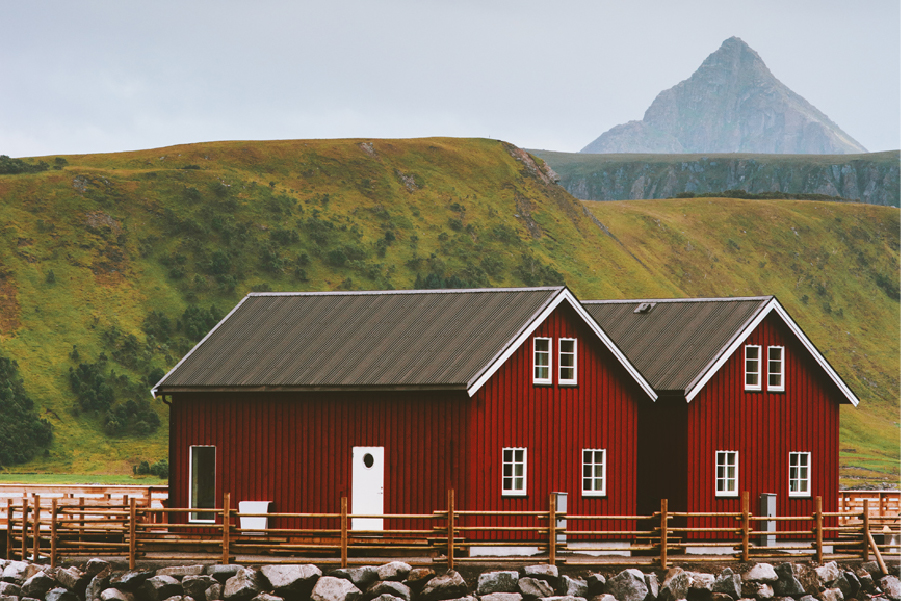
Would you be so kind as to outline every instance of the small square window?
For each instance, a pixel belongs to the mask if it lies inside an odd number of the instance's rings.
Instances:
[[[768,378],[767,387],[769,391],[785,391],[784,380],[784,347],[780,346],[768,346],[767,370]]]
[[[533,338],[533,383],[542,384],[552,384],[551,345],[551,338]]]
[[[606,496],[606,449],[582,449],[582,492],[583,496]]]
[[[569,385],[573,385],[577,384],[577,343],[576,339],[562,338],[559,341],[559,369],[558,384]]]
[[[190,486],[189,508],[215,508],[215,472],[216,446],[191,446],[189,452],[190,456],[189,460],[190,470],[189,476]],[[189,522],[215,523],[215,513],[209,511],[189,512]]]
[[[502,449],[502,496],[526,496],[526,455],[527,449],[520,447],[510,447]]]
[[[789,497],[810,497],[810,452],[789,452]]]
[[[733,497],[737,496],[738,492],[737,482],[738,482],[738,451],[716,451],[716,496],[722,496]]]
[[[747,345],[745,348],[745,390],[752,391],[758,391],[762,389],[761,376],[761,368],[760,364],[761,358],[761,347],[756,345]]]

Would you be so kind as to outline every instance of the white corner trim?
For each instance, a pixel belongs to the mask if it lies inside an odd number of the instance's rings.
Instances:
[[[255,294],[251,293],[242,298],[234,308],[207,333],[202,340],[195,345],[178,363],[163,376],[151,390],[151,394],[155,399],[157,391],[166,378],[181,366],[215,331],[239,309],[244,302]]]

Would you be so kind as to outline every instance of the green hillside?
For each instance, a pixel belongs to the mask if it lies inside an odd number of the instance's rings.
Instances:
[[[507,286],[567,284],[580,298],[776,294],[863,401],[860,407],[842,413],[843,478],[862,477],[874,481],[898,478],[899,268],[899,212],[888,208],[813,202],[706,199],[612,203],[582,203],[554,184],[529,156],[509,144],[492,140],[424,139],[205,143],[107,155],[49,157],[24,161],[43,170],[8,169],[0,178],[0,354],[16,360],[26,390],[39,413],[53,425],[54,441],[27,464],[3,467],[18,472],[129,474],[142,460],[152,465],[166,456],[166,406],[148,397],[149,386],[248,291]]]

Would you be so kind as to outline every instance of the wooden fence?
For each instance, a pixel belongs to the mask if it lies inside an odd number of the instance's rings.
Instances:
[[[135,496],[124,502],[90,502],[53,498],[49,504],[42,497],[6,501],[6,511],[10,518],[6,539],[7,557],[49,562],[54,568],[61,559],[79,556],[126,556],[132,569],[139,558],[211,560],[229,564],[242,555],[242,560],[266,563],[296,563],[299,557],[318,564],[370,563],[373,556],[400,555],[413,564],[445,563],[452,570],[456,563],[471,561],[536,561],[598,565],[625,563],[658,563],[663,570],[673,561],[755,560],[774,558],[812,560],[819,564],[836,559],[876,559],[884,569],[884,554],[898,555],[900,544],[892,539],[878,541],[872,536],[869,502],[866,498],[860,511],[823,512],[821,498],[816,498],[816,511],[807,517],[762,517],[751,514],[748,492],[742,495],[742,511],[731,513],[670,512],[666,499],[652,515],[620,516],[576,515],[556,511],[556,495],[550,495],[548,511],[482,511],[455,508],[453,491],[448,491],[447,508],[426,514],[349,515],[346,498],[341,498],[338,513],[240,513],[234,509],[227,493],[221,509],[202,509],[212,523],[187,523],[184,514],[199,512],[195,509],[140,506]],[[253,527],[241,523],[242,518],[266,518],[292,524],[291,528]],[[352,519],[399,526],[395,528],[351,529]],[[711,516],[735,523],[728,527],[701,527],[698,522]],[[687,534],[709,536],[713,542],[691,540],[697,549],[693,555],[684,539]],[[771,527],[780,522],[790,522],[792,531]],[[760,544],[760,537],[772,537],[770,544]],[[479,536],[491,532],[491,540]],[[489,558],[477,554],[496,553]]]

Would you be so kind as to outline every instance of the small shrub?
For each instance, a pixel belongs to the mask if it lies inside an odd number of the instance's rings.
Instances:
[[[56,280],[56,278],[55,274],[53,270],[49,270],[47,274],[46,275],[45,280],[47,284],[51,285],[55,284]]]

